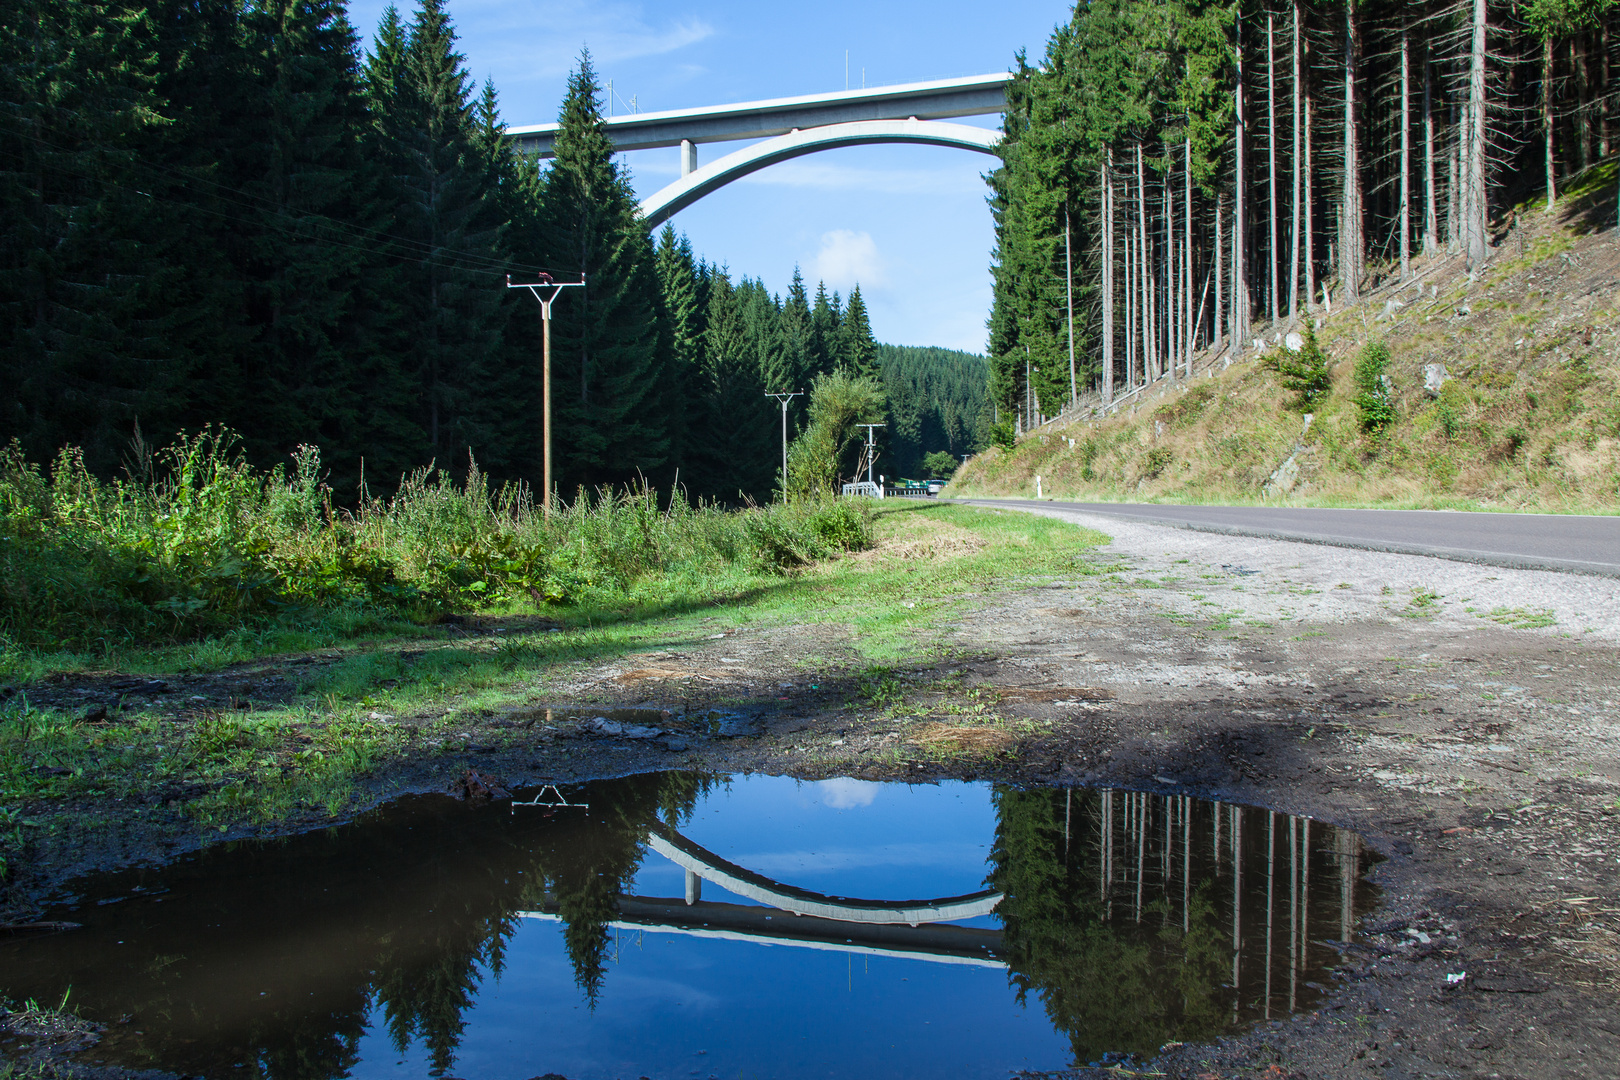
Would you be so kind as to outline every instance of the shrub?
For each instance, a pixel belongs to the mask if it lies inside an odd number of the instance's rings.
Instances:
[[[347,510],[332,508],[316,448],[301,446],[289,471],[255,472],[240,456],[233,436],[221,430],[181,438],[137,478],[105,482],[87,473],[77,450],[64,450],[46,475],[14,445],[0,453],[0,645],[98,650],[121,644],[175,641],[288,620],[322,619],[344,611],[433,619],[445,609],[618,600],[644,580],[671,573],[785,568],[871,544],[871,515],[860,504],[845,500],[728,510],[690,505],[677,493],[664,510],[651,487],[583,492],[547,518],[522,484],[492,488],[472,461],[462,482],[429,468],[405,477],[396,495]]]
[[[1382,342],[1370,342],[1361,350],[1354,368],[1354,378],[1357,390],[1354,400],[1358,410],[1361,429],[1370,433],[1380,433],[1395,420],[1396,414],[1387,371],[1391,360],[1387,347]]]
[[[1297,405],[1301,408],[1310,408],[1328,393],[1331,387],[1331,378],[1327,359],[1315,337],[1313,328],[1307,325],[1302,346],[1297,354],[1284,349],[1268,354],[1264,362],[1266,368],[1279,375],[1284,387],[1298,395]]]
[[[1145,480],[1157,479],[1174,460],[1174,456],[1170,448],[1161,446],[1153,449],[1145,456],[1141,478]]]

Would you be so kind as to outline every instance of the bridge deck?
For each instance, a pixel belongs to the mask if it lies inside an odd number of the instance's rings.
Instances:
[[[618,151],[773,137],[801,129],[868,120],[910,119],[931,120],[1003,112],[1008,73],[993,74],[715,106],[616,116],[606,119],[606,130]],[[524,153],[550,157],[557,123],[509,127],[506,134]]]

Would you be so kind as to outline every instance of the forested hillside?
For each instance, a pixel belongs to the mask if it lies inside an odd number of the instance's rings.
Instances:
[[[888,403],[888,427],[885,433],[890,456],[881,460],[897,476],[920,478],[942,471],[924,464],[929,455],[947,455],[953,469],[963,454],[973,453],[987,445],[990,425],[986,359],[979,355],[941,348],[878,345],[876,357]]]
[[[339,0],[0,0],[6,31],[0,44],[0,358],[6,388],[0,443],[15,439],[35,462],[77,445],[92,473],[110,477],[182,432],[223,424],[261,468],[285,461],[300,444],[319,445],[337,499],[391,491],[405,473],[432,463],[462,475],[471,457],[492,478],[540,481],[540,309],[530,292],[505,288],[548,272],[561,281],[589,280],[557,301],[553,331],[556,484],[565,495],[582,485],[679,482],[692,496],[768,501],[778,483],[781,417],[766,391],[808,390],[821,373],[878,378],[877,350],[858,286],[846,299],[795,279],[784,298],[700,259],[674,231],[648,237],[630,184],[603,130],[599,87],[587,52],[569,82],[554,159],[540,164],[510,152],[494,86],[472,84],[444,0],[421,0],[407,15],[389,8],[365,54]],[[977,406],[962,377],[931,389],[928,363],[886,382],[907,453],[970,448]],[[799,397],[790,412],[797,432],[807,403]]]
[[[1104,401],[1149,381],[1184,377],[1196,349],[1231,342],[1247,348],[1257,323],[1291,322],[1341,309],[1384,281],[1409,279],[1418,256],[1446,252],[1481,273],[1505,212],[1540,188],[1548,205],[1568,178],[1611,154],[1616,131],[1615,53],[1619,12],[1614,0],[1467,0],[1245,0],[1241,2],[1099,0],[1078,5],[1035,64],[1018,56],[998,170],[991,176],[997,233],[990,340],[992,396],[1008,433],[1060,412],[1076,395],[1094,389]]]
[[[1572,179],[1549,211],[1539,194],[1518,208],[1485,265],[1470,270],[1463,255],[1414,255],[1414,281],[1389,280],[1369,288],[1361,304],[1337,309],[1296,340],[1297,353],[1272,334],[1263,349],[1209,350],[1195,355],[1195,378],[1153,383],[1105,414],[1096,405],[1039,427],[1007,449],[995,448],[976,457],[953,478],[949,494],[1035,496],[1064,499],[1210,502],[1292,501],[1318,504],[1614,512],[1620,505],[1620,244],[1615,243],[1614,194],[1620,171],[1612,160]]]

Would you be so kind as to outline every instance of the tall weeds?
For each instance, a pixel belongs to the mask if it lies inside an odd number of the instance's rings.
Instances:
[[[580,492],[548,520],[521,483],[492,487],[473,462],[463,482],[431,467],[409,474],[391,498],[369,498],[353,509],[333,508],[316,447],[300,446],[290,466],[259,472],[244,461],[230,432],[210,429],[139,461],[125,478],[105,482],[89,473],[78,450],[65,448],[47,470],[27,460],[15,444],[0,452],[0,645],[38,649],[100,649],[202,637],[252,625],[320,619],[340,610],[430,621],[446,611],[611,601],[665,577],[778,572],[870,543],[870,522],[863,508],[847,502],[728,511],[673,496],[665,507],[651,487]]]

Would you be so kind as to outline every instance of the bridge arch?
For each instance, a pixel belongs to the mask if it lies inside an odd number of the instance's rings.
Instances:
[[[646,228],[655,229],[676,213],[723,186],[766,167],[804,155],[838,147],[890,143],[907,143],[953,147],[994,155],[1001,136],[999,131],[960,124],[912,119],[859,120],[796,130],[736,151],[691,172],[642,201],[641,212]]]
[[[917,926],[924,923],[950,922],[991,914],[1004,897],[1000,891],[988,890],[966,895],[931,899],[891,901],[834,897],[784,884],[731,863],[665,825],[653,824],[647,841],[650,849],[682,867],[688,876],[687,903],[692,904],[699,898],[695,879],[708,880],[735,894],[793,914],[851,923]]]

